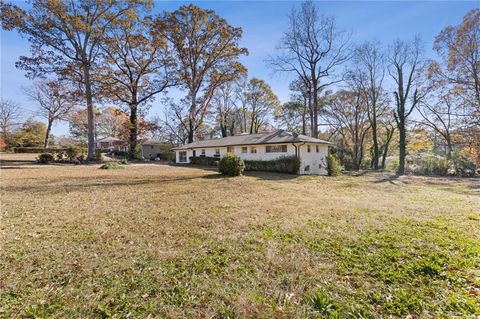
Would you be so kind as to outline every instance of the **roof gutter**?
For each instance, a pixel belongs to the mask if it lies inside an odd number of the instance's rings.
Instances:
[[[297,146],[297,144],[296,146],[294,141],[292,144],[294,146],[295,150],[295,156],[300,159],[300,147],[306,144],[306,142],[304,142],[301,144]],[[298,174],[301,172],[297,172]]]

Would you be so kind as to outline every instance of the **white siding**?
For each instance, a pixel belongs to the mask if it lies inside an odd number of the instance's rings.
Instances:
[[[300,147],[300,157],[301,161],[300,174],[309,174],[326,175],[327,173],[326,167],[327,163],[326,161],[326,157],[328,153],[328,146],[323,144],[319,145],[317,144],[305,144]],[[316,151],[316,145],[320,148],[318,154]],[[309,171],[305,171],[306,166],[310,166]],[[310,154],[308,151],[308,145],[310,145]]]
[[[299,149],[301,163],[300,174],[319,174],[323,175],[326,174],[326,156],[328,152],[328,146],[322,144],[311,144],[311,152],[307,153],[307,144],[301,145],[303,143],[295,143]],[[268,144],[271,145],[287,145],[287,152],[266,153],[266,144],[258,145],[233,146],[233,153],[245,160],[273,160],[283,156],[290,156],[295,155],[295,146],[291,143],[284,144]],[[189,163],[189,158],[193,156],[193,150],[196,150],[196,156],[200,156],[202,149],[205,149],[205,156],[212,157],[215,155],[215,148],[207,147],[209,148],[197,148],[185,150],[176,150],[176,163],[181,163],[179,160],[179,153],[183,151],[187,151],[187,162],[183,163]],[[220,157],[223,157],[227,152],[227,147],[219,147],[220,153]],[[242,147],[247,147],[247,153],[242,153]],[[256,148],[257,153],[251,153],[252,146]],[[306,165],[310,165],[310,171],[305,171]],[[319,153],[316,152],[316,145],[319,147]]]

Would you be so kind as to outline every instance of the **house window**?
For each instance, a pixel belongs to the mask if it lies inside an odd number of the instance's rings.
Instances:
[[[320,146],[316,145],[316,152],[319,153],[319,147]]]
[[[305,173],[306,172],[309,172],[310,170],[310,166],[308,165],[307,164],[304,168]]]
[[[227,153],[233,153],[234,151],[234,147],[228,146],[227,149]]]
[[[247,153],[248,152],[248,148],[246,147],[242,147],[242,153]]]
[[[310,145],[307,145],[307,152],[311,153],[309,152],[311,152],[311,148]]]
[[[266,152],[269,153],[276,153],[283,152],[283,153],[287,152],[287,145],[269,145],[267,146],[266,147]]]
[[[251,147],[251,149],[250,149],[252,154],[258,153],[257,152],[256,147]]]
[[[196,157],[196,150],[193,150],[193,157]]]
[[[214,156],[216,157],[220,157],[220,149],[215,149],[215,153]]]
[[[183,151],[179,152],[179,162],[187,162],[187,153],[186,151]]]
[[[205,149],[202,149],[201,151],[201,155],[199,156],[204,157],[206,156],[205,153]]]

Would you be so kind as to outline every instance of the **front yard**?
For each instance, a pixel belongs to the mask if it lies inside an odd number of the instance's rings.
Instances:
[[[99,170],[97,166],[45,166],[9,162],[1,165],[0,268],[0,318],[30,317],[35,318],[179,318],[306,318],[407,318],[480,317],[480,181],[476,179],[451,179],[408,177],[397,178],[384,174],[370,174],[354,177],[298,177],[286,175],[258,173],[236,178],[223,178],[213,171],[162,165],[132,165],[116,170]]]

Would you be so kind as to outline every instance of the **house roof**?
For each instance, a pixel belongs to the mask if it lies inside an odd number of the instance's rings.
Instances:
[[[273,144],[290,143],[300,143],[304,142],[320,144],[333,144],[327,141],[304,135],[288,132],[283,130],[279,130],[274,132],[255,134],[249,134],[230,136],[223,138],[199,141],[173,148],[174,150],[178,150],[194,148],[223,147],[227,146],[248,145]]]
[[[123,141],[117,138],[111,137],[107,137],[100,139],[95,142],[114,142]]]

